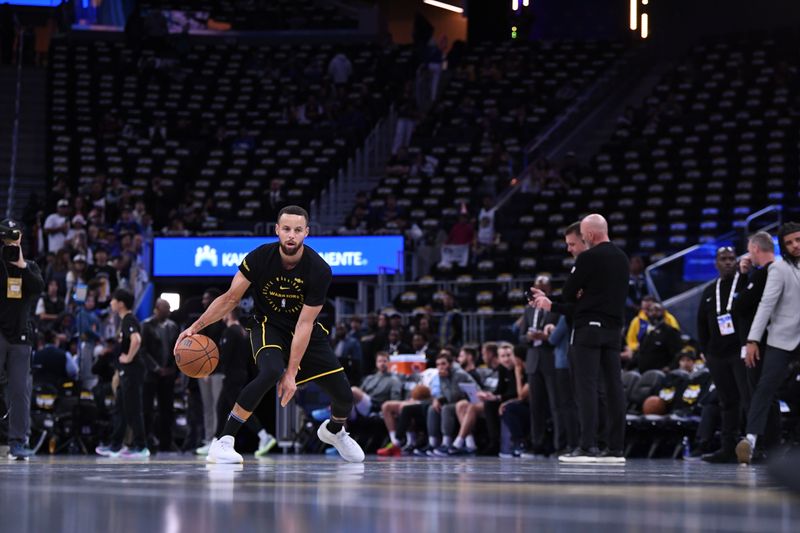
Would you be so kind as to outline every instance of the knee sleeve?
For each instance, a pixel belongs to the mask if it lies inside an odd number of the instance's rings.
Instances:
[[[237,403],[244,409],[248,411],[254,411],[265,394],[274,387],[282,375],[284,370],[284,366],[282,358],[279,354],[273,354],[268,353],[259,355],[258,366],[259,372],[255,378],[243,388],[237,399]]]

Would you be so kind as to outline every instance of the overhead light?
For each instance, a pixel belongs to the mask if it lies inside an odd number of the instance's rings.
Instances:
[[[648,15],[644,12],[641,16],[641,38],[646,39],[649,34],[649,24]]]
[[[638,29],[638,0],[630,0],[629,17],[629,25],[630,29],[634,31]]]
[[[447,10],[457,13],[462,14],[464,11],[462,7],[456,6],[443,2],[436,0],[423,0],[423,3],[436,7]]]

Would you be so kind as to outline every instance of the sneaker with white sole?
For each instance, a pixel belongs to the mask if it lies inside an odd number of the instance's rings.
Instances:
[[[579,448],[577,448],[570,453],[559,456],[558,459],[560,463],[575,464],[590,464],[597,463],[599,453],[596,449],[586,450]]]
[[[212,442],[207,455],[207,461],[213,463],[224,464],[243,463],[243,459],[242,455],[235,451],[234,446],[235,441],[233,436],[227,435]]]
[[[268,435],[268,438],[263,440],[259,442],[259,447],[255,453],[255,457],[264,457],[276,446],[277,442],[276,438],[271,435]]]
[[[365,458],[364,452],[355,440],[351,438],[344,428],[335,434],[328,430],[327,426],[330,420],[327,420],[322,423],[317,431],[317,435],[320,440],[335,447],[344,460],[355,463],[363,462]]]
[[[599,454],[596,458],[596,463],[601,464],[626,464],[626,459],[622,451],[617,451],[605,450]]]
[[[119,453],[119,457],[125,459],[146,459],[150,457],[150,450],[146,447],[137,450],[131,449],[127,449]]]
[[[215,437],[212,439],[210,443],[207,443],[202,446],[195,449],[195,454],[198,455],[208,455],[209,452],[211,447],[218,439]]]

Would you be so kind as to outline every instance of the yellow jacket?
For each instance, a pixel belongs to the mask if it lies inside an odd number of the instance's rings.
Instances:
[[[631,322],[627,331],[626,340],[627,347],[634,352],[638,349],[641,341],[647,331],[648,320],[644,311],[640,311],[636,317]],[[680,331],[680,327],[676,318],[665,309],[664,312],[664,322],[669,326]]]

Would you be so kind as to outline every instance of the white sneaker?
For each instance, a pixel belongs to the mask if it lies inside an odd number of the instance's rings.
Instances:
[[[255,453],[255,457],[263,457],[267,455],[277,444],[277,440],[273,436],[268,434],[268,437],[265,439],[261,439],[259,443],[259,447]]]
[[[210,443],[207,443],[200,447],[196,448],[195,452],[197,456],[198,455],[208,455],[209,451],[211,447],[218,439],[215,437],[213,437]]]
[[[243,463],[243,456],[234,450],[234,436],[226,435],[217,440],[212,441],[206,458],[208,462],[222,464],[226,464]]]
[[[318,438],[323,442],[334,446],[345,461],[356,463],[364,462],[365,456],[363,451],[356,441],[350,437],[343,427],[338,433],[334,434],[326,428],[330,420],[326,420],[321,425],[317,431]]]

